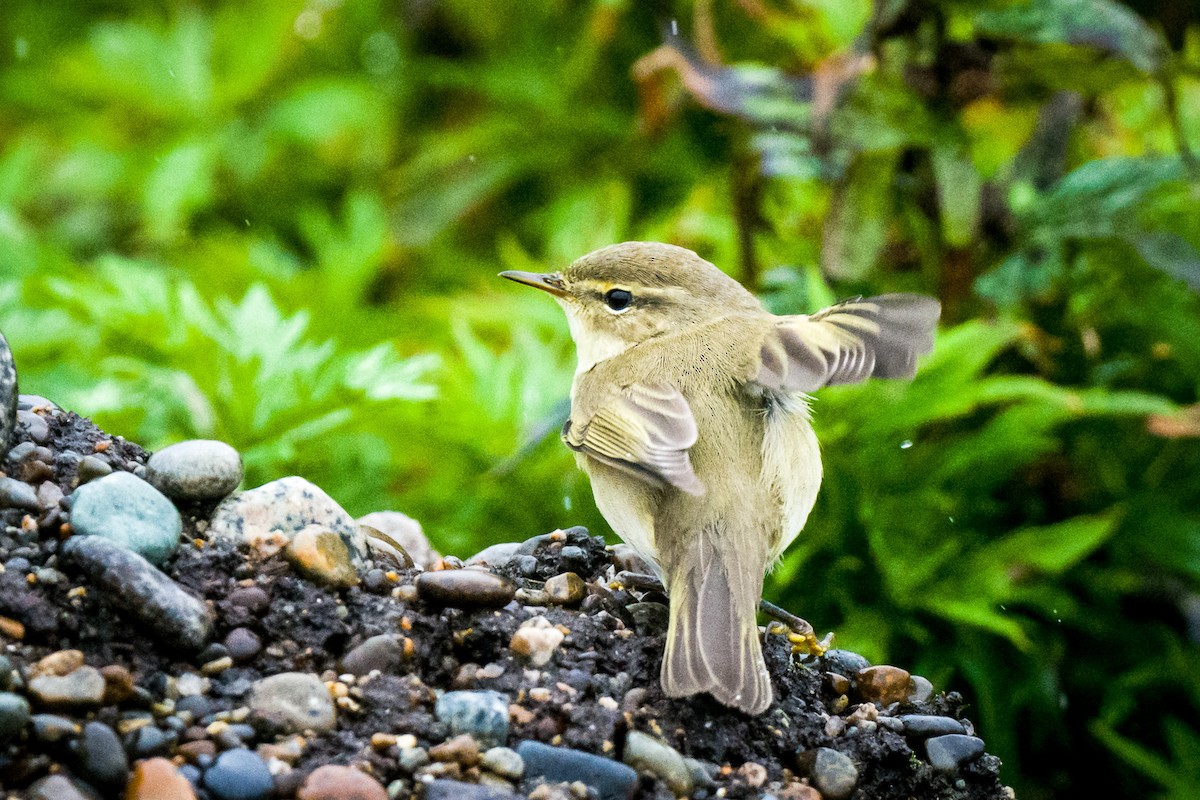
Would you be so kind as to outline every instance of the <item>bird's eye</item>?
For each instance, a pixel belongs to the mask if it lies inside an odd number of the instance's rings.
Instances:
[[[630,291],[623,289],[610,289],[604,296],[605,301],[609,308],[615,311],[621,311],[626,309],[632,301],[633,297]]]

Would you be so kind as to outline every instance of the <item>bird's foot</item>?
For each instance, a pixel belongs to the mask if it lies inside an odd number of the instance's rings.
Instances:
[[[768,632],[787,636],[794,654],[821,656],[830,648],[832,636],[828,635],[819,641],[816,637],[814,627],[805,620],[766,600],[762,600],[759,607],[763,612],[775,620],[768,625]]]

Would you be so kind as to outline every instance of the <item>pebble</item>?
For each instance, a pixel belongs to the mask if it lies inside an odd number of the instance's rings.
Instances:
[[[424,800],[518,800],[518,796],[509,791],[479,784],[461,782],[456,780],[438,779],[425,784]]]
[[[10,692],[0,692],[0,746],[19,736],[30,719],[30,705],[24,697]]]
[[[626,608],[633,620],[635,629],[639,634],[648,635],[665,632],[669,624],[669,609],[667,605],[655,602],[639,602],[630,604]]]
[[[357,584],[359,580],[349,549],[342,538],[334,532],[315,525],[310,525],[295,534],[283,552],[287,560],[303,575],[315,583],[333,588],[348,588]]]
[[[272,553],[311,524],[338,534],[345,543],[355,564],[360,565],[367,556],[366,540],[354,519],[323,490],[301,477],[291,475],[227,498],[214,509],[208,532],[211,537],[245,542]]]
[[[65,675],[41,674],[29,681],[28,688],[29,693],[40,705],[51,708],[75,708],[97,706],[103,702],[106,686],[104,677],[96,668],[89,666],[82,666]]]
[[[388,793],[379,782],[361,771],[348,766],[334,765],[326,765],[318,768],[308,775],[296,794],[296,800],[388,800]]]
[[[377,565],[396,571],[404,571],[415,567],[415,561],[401,545],[385,533],[369,526],[360,525],[359,529],[365,536],[369,553]]]
[[[822,657],[827,671],[849,676],[869,667],[871,663],[863,656],[848,650],[830,649]]]
[[[119,544],[156,565],[160,565],[176,551],[182,527],[181,515],[168,499],[148,483],[127,472],[117,472],[81,486],[72,494],[71,525],[77,535],[101,537]]]
[[[552,602],[559,605],[575,605],[582,601],[586,593],[586,585],[580,576],[573,572],[567,572],[552,577],[545,581],[544,589]]]
[[[28,437],[38,444],[45,444],[49,439],[49,426],[45,419],[40,415],[31,411],[18,410],[17,415],[17,421],[23,425],[27,433]]]
[[[32,735],[37,741],[51,745],[76,736],[81,732],[81,727],[71,719],[53,714],[35,714],[30,719],[30,727]]]
[[[918,675],[912,675],[910,678],[909,690],[906,698],[908,702],[915,704],[924,703],[928,701],[933,695],[934,688],[931,682],[927,679]]]
[[[821,747],[800,754],[799,761],[801,768],[806,770],[813,784],[827,800],[843,800],[851,794],[858,780],[858,769],[849,757],[834,749],[826,747]]]
[[[261,652],[262,646],[261,638],[253,631],[244,627],[232,629],[224,640],[224,644],[228,651],[230,656],[235,662],[244,663],[252,660]]]
[[[678,796],[689,796],[694,788],[693,776],[682,755],[676,750],[660,740],[638,731],[631,731],[627,736],[623,759],[624,763],[641,772],[647,773],[661,780]]]
[[[116,705],[125,702],[135,695],[135,683],[132,675],[126,667],[117,663],[100,668],[100,672],[105,681],[104,703]]]
[[[0,477],[0,508],[16,508],[31,511],[39,511],[40,505],[37,493],[29,484],[7,477]]]
[[[169,497],[185,501],[217,500],[228,496],[241,482],[244,472],[241,456],[236,449],[223,442],[211,440],[190,440],[171,445],[153,454],[146,463],[146,481]]]
[[[113,729],[102,722],[93,721],[85,724],[76,748],[81,776],[98,787],[117,788],[124,787],[128,777],[129,765],[121,740]]]
[[[960,734],[949,734],[930,738],[925,743],[927,756],[933,767],[942,772],[954,773],[963,765],[974,760],[983,754],[985,746],[983,740],[976,737]]]
[[[457,763],[466,769],[477,765],[481,757],[478,743],[469,735],[461,734],[429,749],[429,755],[432,761]]]
[[[625,571],[640,574],[653,574],[653,569],[629,544],[619,543],[610,547],[610,554],[616,571]]]
[[[532,665],[539,667],[548,664],[557,649],[565,638],[564,634],[543,616],[537,616],[523,622],[510,641],[510,648],[515,654],[527,658]]]
[[[18,412],[18,402],[19,394],[17,372],[10,348],[2,333],[0,333],[0,452],[6,451],[14,433]]]
[[[400,547],[415,564],[424,568],[430,566],[440,558],[439,554],[433,549],[425,535],[419,522],[403,513],[392,511],[379,511],[365,515],[357,520],[358,524],[372,528],[386,535],[391,542]]]
[[[480,565],[497,569],[506,565],[514,559],[521,544],[520,542],[505,542],[491,545],[467,559],[466,565]]]
[[[483,754],[481,764],[485,769],[501,777],[514,781],[520,780],[525,771],[525,765],[523,760],[517,752],[507,747],[493,747]]]
[[[203,775],[203,785],[216,800],[265,800],[272,795],[274,787],[272,776],[265,762],[255,752],[242,748],[237,748],[221,753]]]
[[[94,800],[95,796],[92,792],[84,793],[74,781],[61,774],[55,774],[43,778],[30,787],[28,794],[29,800]]]
[[[43,675],[65,676],[83,666],[85,662],[85,657],[82,651],[75,649],[54,651],[40,659],[29,669],[28,675],[30,679]]]
[[[504,607],[514,598],[516,588],[513,582],[501,576],[477,569],[458,569],[425,572],[417,576],[416,587],[421,598],[434,604],[458,608],[469,608]]]
[[[854,677],[854,685],[860,697],[865,701],[873,702],[880,706],[885,706],[905,699],[908,695],[910,675],[907,671],[894,666],[880,665],[859,670]]]
[[[904,733],[909,736],[922,738],[952,734],[965,734],[966,730],[961,722],[950,717],[931,715],[908,714],[898,718],[903,725]]]
[[[309,673],[289,672],[266,677],[254,683],[248,705],[258,715],[281,726],[288,732],[297,733],[310,730],[320,733],[332,730],[336,723],[336,712],[328,691],[318,676]]]
[[[507,739],[509,726],[509,699],[505,694],[490,691],[457,691],[447,692],[437,699],[434,712],[438,720],[447,724],[454,735],[467,734],[473,737],[484,747],[504,745]]]
[[[85,572],[105,594],[105,599],[127,612],[167,642],[186,650],[198,651],[203,648],[212,632],[213,621],[205,604],[189,594],[145,559],[105,538],[93,536],[74,536],[62,546],[62,552]]]
[[[88,484],[113,473],[113,468],[108,462],[94,455],[89,455],[81,458],[77,466],[77,481],[79,485]]]
[[[195,800],[196,796],[192,786],[175,765],[166,758],[157,757],[137,762],[126,791],[125,800]]]
[[[351,650],[342,657],[340,667],[342,672],[358,676],[364,676],[375,670],[386,673],[398,670],[404,660],[403,638],[395,634],[381,634],[369,638]]]
[[[533,741],[522,741],[515,750],[524,762],[527,779],[543,778],[549,783],[581,781],[596,792],[599,800],[629,800],[638,782],[637,772],[627,765],[598,755],[568,748],[556,747]]]

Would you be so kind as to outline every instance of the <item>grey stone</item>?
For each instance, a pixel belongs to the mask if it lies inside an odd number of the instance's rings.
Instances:
[[[40,507],[36,491],[28,484],[9,477],[0,477],[0,509],[7,508],[15,508],[30,511],[37,511]]]
[[[16,366],[10,348],[4,336],[0,332],[0,453],[7,452],[8,446],[12,441],[17,418],[19,393]]]
[[[253,751],[243,748],[236,748],[221,753],[203,775],[203,785],[216,800],[265,800],[273,794],[274,787],[273,778],[265,762]]]
[[[267,550],[277,550],[311,524],[337,533],[346,544],[356,566],[361,566],[368,555],[366,539],[355,520],[323,490],[301,477],[293,476],[282,478],[227,498],[220,503],[214,511],[209,529],[209,536],[245,542]]]
[[[631,731],[627,736],[623,759],[624,763],[641,772],[649,774],[657,778],[667,785],[676,796],[689,796],[695,787],[692,772],[679,752],[660,740],[638,731]]]
[[[360,676],[366,675],[375,669],[381,672],[392,672],[397,670],[404,660],[404,651],[401,636],[394,634],[381,634],[369,638],[345,654],[341,660],[340,666],[342,672]]]
[[[418,575],[415,584],[420,597],[427,602],[457,608],[472,608],[503,607],[515,597],[516,586],[509,579],[475,568],[464,569],[451,569],[428,572]]]
[[[858,771],[852,760],[847,756],[832,748],[821,747],[801,753],[798,759],[801,768],[806,770],[813,784],[826,800],[843,800],[851,794],[858,780]]]
[[[523,775],[525,770],[524,761],[517,752],[507,747],[493,747],[485,752],[482,758],[482,766],[496,775],[515,781],[520,779]]]
[[[469,734],[485,747],[504,745],[507,739],[509,726],[509,699],[506,695],[493,691],[451,691],[439,697],[435,706],[435,714],[438,720],[448,724],[454,735]]]
[[[17,415],[17,422],[24,427],[26,435],[34,442],[38,444],[44,444],[49,441],[50,435],[48,423],[41,414],[31,411],[18,410]]]
[[[41,674],[29,681],[28,688],[29,694],[42,706],[53,708],[81,708],[101,705],[105,690],[105,681],[98,669],[84,665],[65,675]]]
[[[108,462],[94,455],[88,455],[79,460],[77,467],[77,478],[80,485],[90,483],[113,473],[113,468]]]
[[[902,723],[904,733],[909,736],[923,738],[951,734],[965,734],[966,730],[961,722],[950,717],[931,715],[909,714],[900,716],[898,720]]]
[[[93,536],[74,536],[61,547],[64,555],[86,573],[105,593],[105,600],[126,612],[153,631],[166,642],[184,649],[198,651],[203,648],[212,632],[213,621],[204,603],[190,595],[177,584],[142,557],[105,538]]]
[[[551,783],[580,781],[595,791],[600,800],[629,800],[638,782],[637,772],[625,764],[597,755],[569,748],[555,747],[533,741],[522,741],[516,749],[525,764],[526,778],[530,780],[540,777]]]
[[[289,732],[298,733],[308,729],[320,733],[332,730],[336,723],[336,712],[328,691],[318,676],[307,673],[289,672],[263,678],[253,685],[248,705],[258,715],[285,728]]]
[[[516,557],[516,552],[521,546],[521,542],[505,542],[490,545],[467,560],[466,565],[480,565],[498,569],[506,565]]]
[[[85,793],[74,781],[61,774],[54,774],[41,779],[28,789],[29,800],[91,800],[96,797],[91,791]]]
[[[124,787],[128,777],[129,765],[121,740],[113,729],[104,723],[93,721],[86,724],[78,741],[76,751],[81,775],[96,787],[120,789]]]
[[[476,784],[444,779],[438,779],[425,784],[424,800],[519,800],[519,796],[503,789]]]
[[[153,454],[146,464],[146,480],[169,497],[181,500],[214,500],[228,496],[241,482],[244,472],[241,456],[236,449],[223,442],[212,440],[189,440],[169,446]]]
[[[977,737],[960,734],[949,734],[931,738],[926,741],[926,752],[930,762],[935,769],[943,772],[954,773],[963,765],[977,758],[983,754],[985,746],[983,741]]]
[[[909,690],[906,699],[909,703],[917,704],[926,702],[932,697],[934,690],[932,683],[927,679],[918,675],[911,675],[909,681]]]
[[[81,727],[75,722],[69,718],[52,714],[35,714],[30,719],[32,737],[41,743],[53,745],[76,736],[81,732]]]
[[[19,736],[30,719],[30,707],[28,701],[22,696],[8,692],[0,692],[0,746]]]
[[[72,495],[71,526],[77,535],[100,537],[117,543],[159,566],[177,550],[182,526],[181,517],[171,501],[146,482],[127,472],[117,472],[79,487]]]
[[[829,649],[823,656],[825,670],[847,676],[851,675],[870,666],[870,662],[861,655],[850,651],[838,649]]]
[[[639,634],[650,635],[666,631],[669,624],[669,608],[664,604],[653,602],[639,602],[628,605],[626,609],[633,618],[635,629]]]
[[[419,522],[403,513],[394,511],[377,511],[361,517],[356,521],[361,525],[368,526],[384,533],[408,554],[418,566],[427,567],[436,562],[441,557],[432,547],[425,535]]]

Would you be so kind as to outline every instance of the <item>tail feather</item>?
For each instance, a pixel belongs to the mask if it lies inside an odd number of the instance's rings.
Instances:
[[[774,696],[761,651],[756,620],[756,609],[762,586],[762,565],[748,564],[744,553],[731,553],[719,557],[710,532],[695,536],[679,563],[672,564],[669,572],[670,622],[661,676],[663,688],[668,696],[681,697],[707,691],[723,704],[738,708],[750,714],[760,714],[769,707]]]

